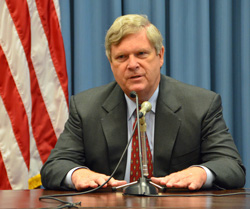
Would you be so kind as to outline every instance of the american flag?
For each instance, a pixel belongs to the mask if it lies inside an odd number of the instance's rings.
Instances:
[[[68,85],[65,56],[63,41],[61,33],[59,4],[58,0],[0,0],[0,189],[30,189],[35,188],[41,185],[40,176],[40,169],[42,165],[47,159],[59,136],[63,129],[64,124],[68,117]]]

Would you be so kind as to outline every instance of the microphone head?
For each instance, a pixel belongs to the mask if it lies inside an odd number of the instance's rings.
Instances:
[[[130,97],[132,98],[136,98],[137,94],[135,91],[131,91],[133,92],[130,92]]]
[[[146,101],[142,103],[141,108],[142,109],[146,111],[147,112],[149,112],[152,108],[152,106],[150,102]]]
[[[141,116],[139,116],[140,118],[146,115],[146,113],[150,111],[152,108],[152,106],[150,102],[146,101],[144,102],[143,102],[141,106],[140,113],[143,113],[139,115]]]

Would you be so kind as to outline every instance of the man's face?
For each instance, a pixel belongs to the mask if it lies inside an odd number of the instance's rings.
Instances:
[[[137,33],[126,36],[118,45],[111,45],[111,58],[110,63],[112,71],[117,82],[125,93],[129,96],[131,91],[136,91],[138,95],[141,102],[148,100],[152,96],[158,85],[160,81],[160,69],[163,64],[164,47],[163,46],[158,56],[155,49],[150,43],[146,35],[146,30],[143,29]]]

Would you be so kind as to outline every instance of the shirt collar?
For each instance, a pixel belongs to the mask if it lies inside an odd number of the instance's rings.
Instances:
[[[132,100],[125,94],[125,98],[127,103],[127,118],[129,121],[136,108],[136,103]],[[154,113],[155,113],[156,109],[156,102],[158,97],[159,91],[159,86],[158,86],[154,93],[148,101],[151,103],[152,107],[151,111]]]

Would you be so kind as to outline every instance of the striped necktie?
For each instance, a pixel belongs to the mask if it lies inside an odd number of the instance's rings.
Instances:
[[[136,128],[133,138],[132,143],[131,157],[130,176],[130,182],[133,182],[138,180],[141,176],[140,162],[139,155],[139,150],[138,133],[138,129]],[[148,174],[149,172],[148,178],[151,178],[153,174],[153,170],[152,157],[148,141],[147,134],[146,136],[146,142],[147,156]],[[135,120],[133,127],[133,129],[135,125],[137,120]]]

